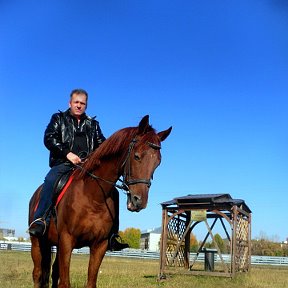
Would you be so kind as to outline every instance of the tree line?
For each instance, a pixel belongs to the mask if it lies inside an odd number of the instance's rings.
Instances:
[[[251,240],[251,255],[266,256],[275,256],[288,257],[288,244],[271,241],[272,240],[261,238],[263,239],[255,239]],[[204,246],[206,248],[216,248],[215,241],[222,254],[230,254],[230,244],[228,239],[224,239],[218,234],[214,234],[214,241],[207,242]],[[191,232],[190,243],[190,252],[197,252],[202,243],[198,241],[195,235]]]
[[[277,256],[288,257],[288,244],[276,242],[268,239],[269,238],[261,238],[259,239],[255,239],[251,240],[251,254],[261,256]],[[131,248],[139,249],[140,247],[141,232],[140,229],[134,228],[128,228],[123,231],[120,231],[119,233],[124,242],[128,243]],[[206,248],[216,248],[215,241],[220,250],[224,254],[230,254],[230,244],[228,239],[226,238],[223,239],[220,234],[214,234],[214,241],[207,241],[204,246]],[[201,241],[198,241],[196,236],[191,232],[190,241],[190,252],[197,252],[202,243]]]

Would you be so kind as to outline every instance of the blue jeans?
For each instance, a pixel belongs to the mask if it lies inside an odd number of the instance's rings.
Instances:
[[[63,163],[52,167],[46,176],[44,182],[42,189],[40,193],[40,198],[39,203],[34,215],[34,220],[38,218],[42,218],[45,214],[52,204],[52,201],[54,193],[56,183],[58,182],[62,175],[63,175],[72,169],[72,165],[69,163]],[[46,219],[47,225],[49,221],[50,220],[48,216]]]

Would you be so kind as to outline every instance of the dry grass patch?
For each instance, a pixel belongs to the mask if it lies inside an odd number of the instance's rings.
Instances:
[[[239,274],[233,279],[222,277],[214,277],[173,274],[168,275],[166,280],[159,282],[157,280],[157,276],[159,272],[159,261],[153,260],[145,260],[111,257],[105,257],[100,269],[101,272],[98,278],[98,288],[118,288],[122,287],[129,288],[150,288],[157,287],[172,288],[177,287],[186,288],[190,287],[205,288],[225,287],[234,288],[288,288],[288,267],[281,268],[279,267],[253,267],[250,273]],[[30,254],[26,252],[0,251],[0,261],[1,265],[0,282],[0,287],[7,288],[28,288],[32,287],[32,272],[33,266]],[[71,280],[72,288],[81,288],[85,287],[88,265],[88,255],[73,255],[71,267]]]

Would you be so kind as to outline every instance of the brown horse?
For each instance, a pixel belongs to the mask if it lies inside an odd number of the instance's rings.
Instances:
[[[140,122],[138,127],[130,127],[119,130],[102,143],[100,147],[92,153],[82,167],[74,171],[72,182],[57,207],[57,219],[52,219],[48,229],[42,238],[31,237],[32,246],[31,253],[34,264],[33,274],[34,288],[48,287],[51,267],[51,247],[57,245],[57,252],[52,271],[52,287],[70,287],[69,272],[72,249],[90,246],[90,258],[89,262],[87,288],[92,288],[96,287],[97,276],[99,268],[108,246],[108,239],[115,219],[115,209],[113,193],[115,187],[120,187],[115,183],[120,179],[122,183],[121,188],[127,192],[127,209],[131,211],[139,211],[147,206],[148,193],[153,173],[162,160],[160,152],[161,144],[170,134],[172,127],[164,131],[158,133],[149,125],[149,117],[147,114]],[[29,224],[32,220],[35,207],[38,201],[41,190],[41,185],[32,196],[29,206]]]

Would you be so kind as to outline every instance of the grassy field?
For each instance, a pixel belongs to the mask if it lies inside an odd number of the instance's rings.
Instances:
[[[207,288],[223,287],[236,288],[288,288],[288,267],[284,268],[274,267],[253,267],[251,272],[237,275],[234,279],[222,277],[195,276],[189,275],[169,275],[166,280],[157,283],[157,276],[159,272],[159,262],[151,260],[139,260],[111,257],[105,257],[101,267],[101,273],[99,274],[98,285],[99,288],[110,288],[127,287],[140,288],[161,287],[170,288],[175,287],[184,288],[188,287]],[[0,262],[1,266],[0,279],[0,288],[28,288],[32,287],[32,261],[30,257],[30,253],[24,252],[0,251]],[[88,255],[72,255],[71,280],[72,288],[79,288],[85,287],[88,261]]]

